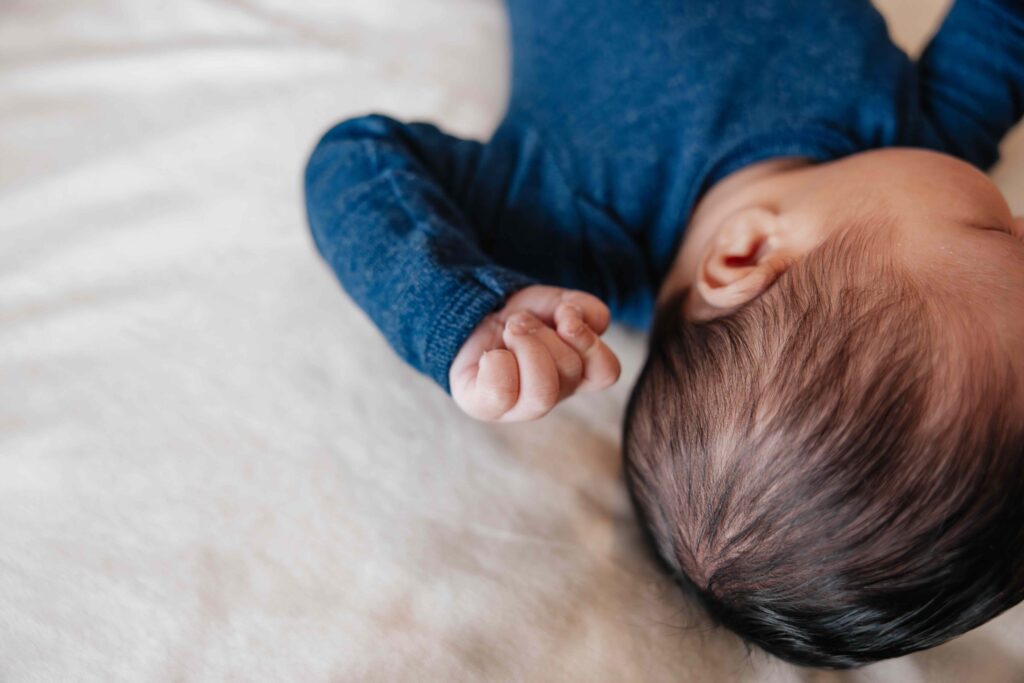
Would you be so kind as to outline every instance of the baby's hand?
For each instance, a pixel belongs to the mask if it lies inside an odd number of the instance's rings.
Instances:
[[[599,338],[610,322],[608,306],[589,293],[535,284],[513,294],[502,309],[487,316],[469,336],[454,360],[449,372],[449,383],[454,400],[468,415],[481,420],[506,422],[536,419],[547,413],[561,400],[578,391],[596,391],[612,385],[619,377],[620,367],[617,357]]]

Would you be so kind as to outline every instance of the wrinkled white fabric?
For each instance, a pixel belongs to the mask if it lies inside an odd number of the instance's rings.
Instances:
[[[731,634],[713,630],[649,561],[620,480],[619,431],[626,395],[642,359],[644,339],[614,328],[608,338],[624,363],[623,380],[607,394],[573,398],[537,424],[491,426],[466,419],[437,388],[402,364],[320,263],[306,230],[300,194],[301,167],[315,139],[334,120],[371,111],[436,121],[455,134],[486,138],[502,111],[507,91],[505,15],[498,0],[181,0],[170,4],[126,0],[9,0],[0,7],[0,681],[26,681],[751,681],[1005,682],[1024,679],[1024,613],[1020,608],[941,648],[847,674],[806,672],[743,649]],[[891,2],[885,4],[900,41],[916,46],[938,18],[942,2]],[[1016,135],[996,176],[1018,212],[1024,212],[1024,139]]]

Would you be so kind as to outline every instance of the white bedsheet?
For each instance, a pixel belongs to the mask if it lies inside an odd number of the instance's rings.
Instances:
[[[573,398],[537,424],[488,427],[465,418],[430,382],[404,366],[318,260],[304,224],[300,172],[311,145],[329,123],[370,110],[437,121],[454,133],[485,138],[498,120],[507,93],[505,16],[499,0],[81,0],[8,0],[0,5],[0,681],[778,681],[1010,682],[1024,680],[1024,611],[1018,609],[939,649],[845,674],[802,671],[744,650],[730,634],[713,631],[648,561],[619,478],[619,430],[624,401],[642,357],[643,339],[614,328],[609,339],[624,362],[624,379],[606,395]],[[887,2],[899,39],[914,46],[937,20],[941,2]],[[996,175],[1018,212],[1024,210],[1024,141],[1017,135]]]

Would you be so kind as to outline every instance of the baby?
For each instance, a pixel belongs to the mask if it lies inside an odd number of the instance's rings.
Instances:
[[[611,319],[650,333],[649,355],[627,407],[623,439],[626,480],[644,527],[667,570],[714,618],[747,641],[796,664],[843,669],[937,645],[988,620],[1024,599],[1024,224],[981,170],[996,162],[999,141],[1024,113],[1024,4],[1019,0],[958,0],[916,63],[892,44],[881,15],[865,0],[796,3],[791,0],[508,0],[513,54],[511,96],[505,116],[487,144],[451,137],[432,125],[372,115],[345,121],[325,133],[305,172],[308,216],[317,247],[342,284],[403,358],[446,390],[474,418],[503,421],[536,419],[573,392],[606,388],[619,377],[618,359],[600,338]]]

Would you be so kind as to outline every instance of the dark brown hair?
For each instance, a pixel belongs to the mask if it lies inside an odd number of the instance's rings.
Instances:
[[[712,617],[750,643],[798,665],[844,669],[938,645],[989,620],[1024,599],[1024,429],[1016,377],[985,331],[984,322],[918,277],[874,241],[885,239],[885,230],[850,229],[839,233],[792,267],[765,294],[729,316],[697,323],[684,319],[681,291],[658,310],[649,343],[649,354],[626,410],[623,442],[627,483],[638,514],[667,571]]]

